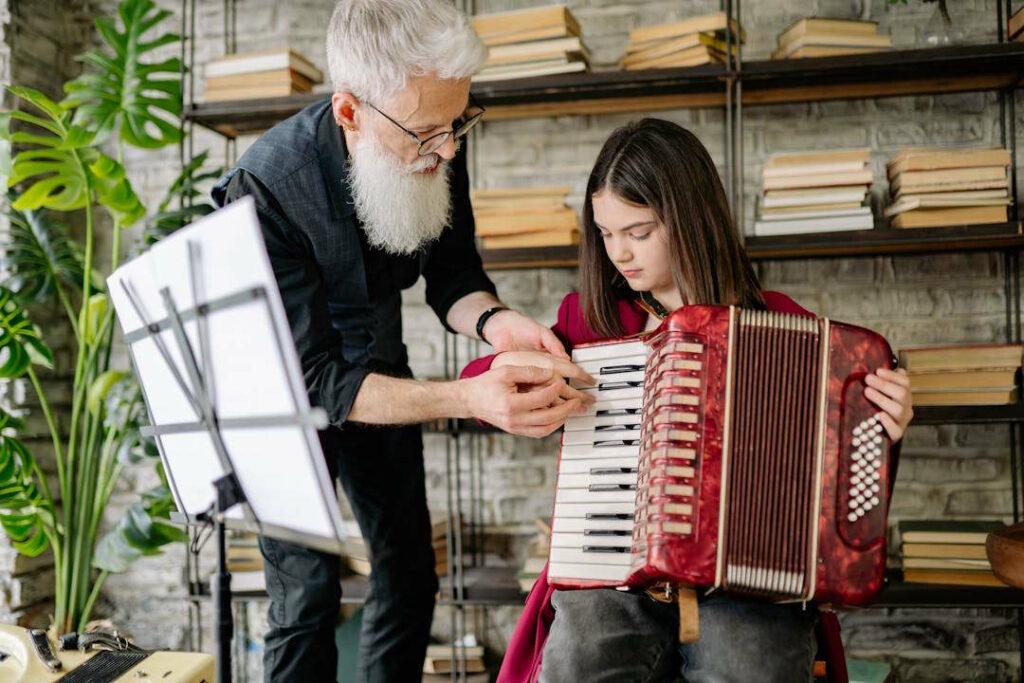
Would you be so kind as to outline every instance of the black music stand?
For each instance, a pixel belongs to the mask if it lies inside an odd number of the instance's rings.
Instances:
[[[188,525],[214,525],[217,542],[217,570],[214,582],[217,677],[223,683],[231,680],[231,643],[233,635],[230,577],[226,562],[226,528],[245,530],[340,554],[344,533],[333,488],[315,430],[327,427],[326,412],[310,407],[282,305],[264,249],[252,201],[242,200],[171,236],[111,275],[108,286],[142,390],[151,424],[141,432],[155,439],[179,511]],[[270,467],[264,441],[276,437],[282,448],[306,451],[288,454],[288,468]],[[268,475],[288,500],[276,503],[267,488]],[[277,392],[268,402],[258,394],[264,377],[267,392]],[[257,368],[238,360],[254,356]]]

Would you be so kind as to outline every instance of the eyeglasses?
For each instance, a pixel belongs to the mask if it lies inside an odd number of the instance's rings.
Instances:
[[[418,154],[423,157],[434,153],[439,149],[452,137],[457,140],[465,136],[481,119],[486,109],[478,104],[470,94],[470,107],[457,119],[453,122],[450,130],[440,132],[421,140],[419,135],[409,130],[369,102],[364,102],[369,106],[400,129],[418,145]]]

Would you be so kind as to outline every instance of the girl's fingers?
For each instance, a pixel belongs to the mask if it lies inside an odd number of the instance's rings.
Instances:
[[[895,421],[891,415],[883,411],[878,414],[878,419],[882,424],[890,438],[894,442],[898,441],[903,436],[903,428]]]
[[[905,369],[892,370],[888,368],[880,368],[874,373],[880,377],[880,378],[894,382],[902,386],[909,388],[910,384],[910,379]]]
[[[884,412],[893,417],[902,416],[904,410],[903,405],[892,399],[876,389],[871,387],[867,387],[864,394],[866,398],[884,411]]]
[[[909,392],[908,386],[889,381],[875,375],[867,375],[865,381],[867,385],[879,391],[889,397],[901,403],[905,403]]]

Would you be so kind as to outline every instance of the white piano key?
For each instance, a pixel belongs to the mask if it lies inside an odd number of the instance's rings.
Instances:
[[[582,460],[560,460],[558,469],[560,474],[576,474],[589,472],[595,468],[636,468],[638,464],[638,457],[627,457],[623,458],[618,458],[596,459],[592,461]]]
[[[631,522],[633,518],[635,505],[633,501],[622,503],[611,503],[594,501],[582,503],[555,502],[553,519],[587,519],[589,515],[626,515]],[[591,517],[590,521],[597,521],[599,517]]]
[[[559,488],[556,492],[556,503],[634,503],[636,496],[636,492],[632,490],[610,491],[591,491],[587,489],[567,489]]]
[[[631,562],[631,552],[586,552],[581,549],[558,548],[552,547],[549,554],[549,560],[552,564],[559,563],[598,564],[611,566],[628,567]]]
[[[632,533],[634,523],[632,519],[597,519],[575,518],[564,518],[554,517],[552,525],[552,533],[581,533],[587,530],[595,530],[599,531],[606,530],[620,531]]]
[[[642,420],[642,416],[638,414],[636,415],[624,414],[626,415],[608,415],[599,417],[595,416],[573,416],[566,420],[565,427],[565,432],[584,431],[591,431],[598,427],[630,425],[639,425]]]
[[[629,567],[627,566],[572,563],[552,562],[548,570],[549,579],[604,581],[623,583],[629,574]]]
[[[585,431],[575,431],[564,433],[562,441],[563,446],[571,445],[592,444],[600,442],[619,440],[639,440],[641,432],[638,427],[637,429],[617,429]]]
[[[583,533],[562,533],[552,532],[550,548],[558,548],[581,549],[585,546],[618,547],[630,548],[632,543],[631,531],[629,536],[607,535],[587,535]]]
[[[648,355],[630,355],[622,357],[580,362],[575,362],[579,367],[594,377],[600,379],[621,376],[623,370],[630,365],[634,368],[633,372],[644,372],[646,368]]]
[[[611,358],[633,356],[646,356],[650,349],[641,341],[628,341],[573,348],[572,357],[573,362],[584,362]]]
[[[642,397],[631,399],[615,399],[615,400],[603,398],[590,405],[587,411],[581,416],[596,416],[603,411],[640,410],[642,407]]]
[[[640,452],[640,447],[638,443],[637,445],[607,446],[596,447],[592,445],[571,445],[562,447],[561,455],[562,459],[608,458],[621,457],[638,457]]]
[[[581,391],[594,397],[596,401],[608,401],[622,399],[634,399],[638,405],[630,407],[640,407],[644,391],[642,386],[637,387],[613,388],[606,388],[598,387],[582,389]]]
[[[559,474],[557,486],[559,490],[565,489],[582,488],[587,489],[594,485],[629,485],[635,487],[637,480],[637,472],[632,473],[598,474],[583,473],[579,474]]]

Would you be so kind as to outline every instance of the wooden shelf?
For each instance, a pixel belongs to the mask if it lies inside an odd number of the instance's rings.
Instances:
[[[1024,422],[1024,404],[1019,403],[1008,405],[931,406],[919,406],[914,408],[914,415],[911,425],[973,424],[998,424],[1002,423],[1011,424]]]
[[[1020,221],[1003,223],[978,225],[963,225],[933,228],[895,229],[880,227],[871,230],[789,235],[774,237],[747,236],[745,244],[748,255],[752,260],[763,260],[818,257],[837,257],[934,253],[946,251],[971,251],[1012,248],[1024,248],[1024,232]]]
[[[796,60],[745,60],[733,73],[720,64],[630,72],[604,71],[492,82],[476,85],[472,91],[479,102],[488,108],[487,120],[578,114],[598,114],[725,106],[727,81],[737,78],[743,83],[743,106],[842,99],[985,90],[1010,87],[1021,83],[1024,72],[1024,43],[997,43],[989,44],[907,50]],[[258,100],[193,104],[184,109],[182,117],[229,137],[260,132],[328,95],[321,93]]]
[[[879,256],[936,253],[952,251],[975,251],[1009,249],[1024,249],[1024,226],[1020,220],[1006,223],[898,230],[881,227],[872,230],[801,234],[772,237],[746,236],[747,255],[754,261],[823,257]],[[487,270],[505,270],[547,267],[552,268],[576,267],[578,263],[578,247],[536,247],[526,248],[491,250],[479,250]]]
[[[579,248],[575,246],[561,246],[557,247],[539,247],[504,249],[481,249],[480,253],[485,269],[490,270],[505,270],[547,267],[552,268],[577,267],[579,260]]]
[[[1007,587],[942,585],[903,583],[898,573],[890,577],[877,600],[866,608],[932,607],[937,608],[960,607],[994,607],[1017,608],[1024,607],[1024,590]]]

